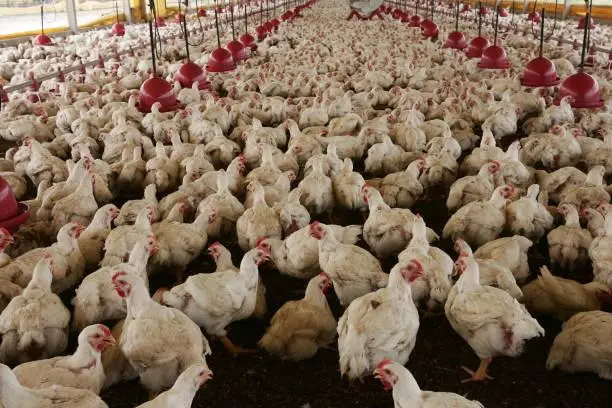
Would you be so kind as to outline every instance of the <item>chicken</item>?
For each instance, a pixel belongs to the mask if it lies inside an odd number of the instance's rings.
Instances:
[[[304,298],[300,300],[287,302],[277,311],[270,321],[270,325],[257,345],[269,353],[288,360],[297,361],[308,359],[314,357],[320,347],[326,347],[335,340],[337,323],[330,309],[326,298],[326,294],[331,285],[329,278],[325,273],[321,273],[309,280]]]
[[[88,226],[95,213],[98,209],[98,205],[93,194],[93,177],[86,176],[82,180],[78,188],[72,193],[58,200],[53,207],[51,214],[53,222],[54,230],[57,231],[69,222],[77,222],[84,226]]]
[[[103,250],[105,241],[111,230],[113,221],[119,213],[119,209],[114,204],[107,204],[96,211],[91,223],[83,230],[78,239],[79,248],[84,260],[86,269],[90,269],[97,266],[101,260],[103,255]]]
[[[394,144],[388,136],[384,136],[381,143],[377,143],[368,149],[367,156],[364,162],[366,173],[374,175],[385,175],[391,173],[398,172],[405,169],[406,165],[414,159],[419,157],[413,153],[406,153],[401,147]]]
[[[422,391],[410,371],[406,369],[403,365],[390,359],[384,359],[379,363],[374,371],[375,377],[381,381],[385,390],[392,390],[393,399],[395,404],[395,408],[410,408],[414,407],[431,408],[453,407],[454,408],[485,408],[482,404],[474,400],[469,400],[460,395],[453,393],[444,392]]]
[[[313,161],[313,169],[311,173],[306,176],[299,183],[298,188],[301,192],[301,202],[307,209],[311,215],[317,215],[325,213],[330,213],[334,207],[334,196],[331,178],[326,175],[323,168],[323,159]]]
[[[610,194],[606,191],[604,182],[605,168],[602,166],[594,166],[588,173],[585,181],[583,185],[565,189],[561,195],[560,200],[563,203],[572,204],[580,210],[584,208],[596,208],[602,203],[606,203],[610,202]]]
[[[152,400],[138,406],[137,408],[191,408],[193,400],[197,392],[202,385],[212,378],[213,374],[206,364],[201,363],[199,364],[194,364],[188,367],[179,375],[174,384],[169,390],[162,393]]]
[[[504,210],[508,199],[512,197],[516,191],[512,185],[504,185],[496,188],[488,201],[478,201],[470,203],[463,207],[453,214],[446,224],[443,231],[443,237],[453,239],[462,238],[470,245],[478,247],[497,238],[502,231],[506,222],[506,218]]]
[[[248,209],[237,219],[236,226],[236,231],[238,238],[239,245],[244,252],[256,246],[258,240],[262,237],[267,237],[280,239],[282,235],[282,230],[279,218],[276,212],[265,203],[265,192],[263,186],[256,182],[254,189],[254,203],[252,207]]]
[[[293,189],[283,201],[275,204],[274,209],[277,213],[280,221],[284,236],[287,237],[296,231],[309,225],[311,220],[310,214],[306,208],[300,202],[302,191],[299,189]]]
[[[557,368],[567,373],[584,372],[593,372],[603,379],[612,379],[612,369],[609,345],[607,340],[612,333],[612,314],[600,311],[587,311],[575,315],[564,324],[562,332],[558,334],[553,343],[548,356],[546,364],[547,369],[551,370]]]
[[[427,165],[426,159],[421,158],[410,163],[404,171],[388,174],[382,179],[378,187],[384,202],[391,207],[409,208],[413,206],[416,202],[423,194],[424,188],[419,179],[425,170]]]
[[[130,149],[125,148],[122,154],[122,162],[120,167],[117,172],[117,179],[116,183],[118,191],[128,195],[134,194],[135,191],[140,191],[143,185],[146,171],[146,163],[142,157],[142,146],[135,146],[131,152],[131,157],[129,156],[130,152]],[[123,157],[124,153],[126,157]]]
[[[350,379],[361,378],[372,373],[373,369],[386,358],[391,358],[403,364],[407,362],[416,342],[416,337],[419,326],[419,316],[411,296],[411,284],[414,280],[423,275],[423,266],[416,260],[411,260],[405,268],[394,268],[389,277],[388,287],[366,294],[354,300],[348,307],[338,322],[338,345],[341,375],[347,375]]]
[[[593,240],[588,249],[588,253],[591,259],[593,266],[593,272],[595,276],[595,281],[610,285],[612,282],[612,254],[611,250],[612,246],[612,212],[608,212],[605,216],[605,234],[594,239]]]
[[[490,198],[496,186],[496,175],[499,171],[501,166],[499,162],[494,160],[489,163],[482,166],[477,175],[471,175],[465,176],[457,180],[451,185],[446,204],[448,210],[454,212],[471,202],[482,201]]]
[[[110,280],[116,270],[120,270],[135,274],[141,277],[148,285],[147,266],[148,259],[160,249],[156,239],[150,237],[145,241],[138,241],[132,250],[128,261],[111,267],[103,267],[85,277],[77,289],[72,303],[74,307],[74,313],[72,325],[75,331],[83,330],[88,325],[100,322],[125,318],[127,311],[125,302],[115,291]]]
[[[587,228],[593,238],[601,237],[605,235],[605,219],[603,214],[597,210],[592,208],[584,208],[581,214],[587,222]]]
[[[354,245],[341,243],[335,236],[332,229],[328,226],[315,221],[310,226],[310,235],[319,241],[319,264],[322,270],[327,273],[331,280],[341,305],[346,306],[353,300],[360,296],[387,285],[389,276],[383,272],[379,262],[374,256],[367,251]]]
[[[592,282],[585,284],[581,284],[575,281],[553,276],[546,266],[541,266],[539,278],[522,287],[523,295],[523,301],[528,310],[532,313],[540,315],[551,315],[562,321],[567,320],[577,313],[595,310],[599,310],[612,302],[612,290],[608,285],[597,282]]]
[[[575,207],[569,204],[561,204],[558,208],[558,212],[565,217],[565,224],[554,229],[547,234],[547,239],[549,247],[549,256],[553,265],[558,265],[567,270],[573,270],[586,263],[589,259],[588,251],[592,241],[592,238],[588,230],[581,228],[578,213]]]
[[[300,279],[310,279],[320,272],[319,259],[318,241],[310,235],[310,226],[306,226],[296,231],[284,240],[269,238],[259,240],[257,246],[266,249],[270,254],[270,258],[279,272]],[[337,241],[346,244],[352,245],[356,244],[362,232],[362,227],[359,225],[353,225],[344,227],[336,225],[328,225]]]
[[[179,180],[179,163],[170,159],[167,154],[165,148],[161,142],[157,142],[156,147],[155,145],[156,156],[148,161],[146,164],[146,175],[144,181],[144,185],[155,184],[158,193],[165,193],[173,191],[178,186]]]
[[[4,250],[14,242],[14,238],[12,234],[5,228],[1,227],[0,230],[0,268],[2,268],[9,264],[11,260],[10,256],[5,253]]]
[[[54,386],[37,390],[27,388],[21,385],[9,367],[0,363],[0,378],[2,378],[2,392],[0,395],[0,404],[5,407],[18,408],[29,408],[33,407],[42,408],[80,408],[84,407],[93,408],[109,408],[100,397],[90,391],[68,387],[58,386]]]
[[[475,251],[474,256],[479,259],[487,259],[495,261],[498,265],[510,269],[516,280],[520,282],[525,280],[529,275],[530,271],[528,261],[528,250],[533,246],[533,242],[527,238],[519,235],[513,235],[515,236],[499,238],[483,245]]]
[[[484,164],[494,160],[501,161],[507,156],[503,150],[496,146],[496,142],[494,137],[490,130],[485,128],[481,139],[480,146],[474,149],[461,163],[460,172],[467,175],[473,175],[477,174]]]
[[[152,300],[142,279],[134,274],[118,271],[112,278],[113,285],[118,294],[126,300],[127,310],[127,316],[118,342],[123,353],[131,365],[137,372],[143,385],[148,389],[151,394],[156,394],[171,386],[182,372],[190,365],[203,362],[206,355],[211,353],[208,342],[201,332],[198,326],[181,311],[161,305]]]
[[[453,329],[463,337],[481,360],[480,366],[475,372],[463,367],[462,368],[472,375],[471,380],[476,381],[483,381],[491,378],[487,373],[487,369],[494,356],[503,355],[513,357],[522,353],[525,342],[532,338],[544,335],[544,330],[536,320],[512,297],[501,289],[479,285],[479,270],[476,261],[470,257],[460,257],[455,266],[456,270],[460,277],[456,284],[452,288],[445,306],[445,313]]]
[[[226,328],[231,322],[244,319],[251,316],[255,307],[259,275],[257,267],[268,259],[269,253],[260,248],[254,248],[247,252],[242,259],[239,272],[229,270],[207,274],[199,274],[188,277],[185,283],[173,287],[170,291],[162,290],[160,297],[162,304],[181,310],[209,334],[218,337],[226,348],[233,354],[247,353],[251,351],[235,346],[227,336]]]
[[[337,206],[352,210],[361,209],[366,205],[363,201],[361,195],[361,189],[365,183],[363,176],[358,172],[353,172],[353,161],[349,158],[345,158],[339,173],[332,177],[332,184],[335,202]]]
[[[70,312],[62,303],[59,297],[51,292],[53,255],[46,253],[35,266],[31,279],[22,294],[12,299],[0,315],[0,332],[2,339],[0,346],[0,360],[9,364],[18,364],[38,359],[60,355],[66,348],[68,340],[68,326],[70,318]]]
[[[147,205],[139,212],[134,225],[123,225],[116,228],[111,231],[106,239],[104,247],[105,252],[104,257],[100,263],[100,266],[112,266],[127,261],[131,251],[134,246],[139,240],[146,239],[153,234],[151,223],[155,212],[154,208]]]
[[[243,205],[237,198],[233,196],[229,189],[227,175],[224,170],[217,171],[217,192],[209,196],[198,204],[198,214],[205,212],[209,214],[214,210],[217,215],[214,223],[209,223],[206,231],[209,237],[217,237],[225,235],[235,230],[236,221],[244,213],[245,209]]]
[[[80,389],[88,390],[96,394],[100,393],[105,377],[101,359],[101,353],[107,346],[116,344],[109,328],[101,324],[85,327],[78,337],[78,345],[76,351],[71,356],[64,356],[30,362],[19,365],[13,369],[14,374],[23,386],[36,389],[45,388],[55,385]]]
[[[56,293],[60,293],[74,286],[84,276],[85,270],[84,260],[80,251],[78,243],[78,239],[83,229],[82,225],[75,223],[69,223],[60,229],[57,235],[57,242],[50,247],[46,248],[38,248],[30,251],[16,258],[9,264],[0,270],[0,279],[4,279],[17,284],[22,287],[26,287],[29,282],[35,266],[43,255],[47,252],[53,256],[54,261],[52,290]]]
[[[535,242],[539,241],[546,233],[552,229],[554,220],[552,216],[545,206],[547,204],[538,202],[538,196],[540,193],[540,185],[534,184],[528,188],[526,196],[519,199],[508,204],[506,211],[507,227],[511,233],[524,236]]]
[[[143,208],[148,206],[153,211],[152,213],[151,222],[157,222],[160,216],[158,208],[158,201],[156,197],[156,189],[155,184],[150,184],[145,187],[143,199],[137,200],[129,200],[122,205],[119,213],[114,222],[116,226],[134,224],[138,215],[142,210]]]
[[[566,191],[574,187],[582,186],[586,180],[586,175],[578,169],[574,167],[564,167],[550,173],[548,173],[541,171],[536,171],[536,176],[543,192],[547,192],[549,199],[557,204],[562,203],[561,198]]]

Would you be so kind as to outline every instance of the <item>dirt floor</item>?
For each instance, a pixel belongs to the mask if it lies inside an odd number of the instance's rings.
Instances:
[[[464,340],[452,330],[444,315],[422,317],[416,346],[407,365],[424,390],[455,392],[480,401],[487,407],[534,408],[602,408],[612,406],[612,388],[609,382],[590,374],[568,375],[558,371],[548,372],[545,366],[547,355],[554,338],[561,329],[561,325],[550,319],[538,319],[546,331],[546,336],[529,342],[524,354],[518,358],[498,358],[489,367],[494,380],[481,384],[461,383],[468,376],[459,366],[477,368],[479,360]],[[385,392],[379,382],[370,377],[363,383],[351,383],[341,378],[338,369],[338,354],[336,350],[321,350],[312,360],[299,363],[283,362],[262,352],[249,356],[233,357],[217,342],[212,342],[213,355],[207,360],[215,376],[198,393],[192,406],[198,408],[220,407],[233,408],[269,407],[296,408],[343,408],[359,406],[365,408],[389,408],[393,405],[391,393]],[[269,318],[284,302],[302,297],[305,283],[282,275],[265,265],[261,272],[267,291]],[[147,400],[147,392],[136,380],[103,392],[101,396],[111,408],[135,407]],[[229,336],[236,344],[253,348],[265,330],[266,322],[250,319],[230,325]],[[443,196],[437,195],[417,205],[413,210],[421,214],[429,226],[440,234],[448,216]],[[530,260],[533,275],[537,272],[538,266],[547,263],[547,249],[545,243],[531,249]],[[191,265],[190,273],[208,272],[215,270],[211,260],[204,254]],[[151,278],[152,294],[158,287],[172,285],[171,276],[155,276]],[[222,243],[233,251],[235,265],[239,262],[241,254],[233,237]],[[337,318],[341,313],[335,295],[332,290],[327,296]],[[592,278],[590,270],[570,276],[584,283]],[[442,241],[436,244],[455,257],[450,242]],[[358,215],[350,215],[344,224],[360,223]],[[383,264],[388,273],[395,260],[386,260]],[[4,152],[8,146],[0,142],[0,152]],[[553,271],[558,275],[570,277],[561,271]],[[64,298],[68,304],[71,293]]]

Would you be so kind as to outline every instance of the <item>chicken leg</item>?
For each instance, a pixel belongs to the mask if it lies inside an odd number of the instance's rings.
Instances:
[[[258,351],[254,349],[246,349],[239,346],[237,346],[226,336],[220,336],[219,339],[223,345],[232,355],[236,356],[242,354],[252,354]]]
[[[481,381],[492,380],[494,377],[489,376],[487,372],[488,365],[490,364],[493,358],[489,356],[489,358],[482,359],[478,368],[475,372],[471,370],[464,366],[460,367],[465,371],[472,375],[472,377],[461,381],[463,383],[473,381]]]

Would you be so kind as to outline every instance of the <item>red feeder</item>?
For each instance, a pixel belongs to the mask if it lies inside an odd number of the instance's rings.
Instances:
[[[402,15],[402,11],[398,9],[395,9],[392,14],[392,18],[397,19],[395,20],[401,19]]]
[[[114,36],[124,36],[125,34],[125,28],[124,24],[118,22],[113,24],[111,30],[111,34]]]
[[[258,49],[256,44],[255,39],[251,34],[247,33],[244,33],[239,39],[245,47],[247,47],[254,51],[254,50]]]
[[[155,21],[156,26],[159,27],[164,27],[166,26],[166,22],[165,21],[162,17],[158,17]]]
[[[470,5],[468,4],[463,4],[463,6],[461,12],[464,13],[469,11],[470,9]]]
[[[432,21],[428,19],[425,19],[421,24],[421,28],[423,36],[427,38],[432,38],[437,37],[438,33],[439,33],[438,26]]]
[[[181,12],[181,13],[176,14],[175,17],[176,22],[181,23],[184,21],[185,17],[184,13]]]
[[[487,39],[483,37],[476,37],[470,41],[470,45],[467,51],[466,50],[466,55],[470,58],[479,58],[483,55],[483,50],[489,46],[489,43]]]
[[[225,72],[233,70],[236,68],[236,64],[232,55],[227,49],[221,47],[214,50],[211,54],[208,61],[207,67],[207,71],[212,72]]]
[[[492,45],[483,50],[480,62],[478,63],[478,67],[484,69],[508,69],[511,65],[507,58],[507,54],[503,48],[497,45]]]
[[[460,49],[465,49],[467,46],[465,35],[463,33],[458,31],[454,31],[449,34],[448,38],[445,43],[444,48]]]
[[[236,62],[240,61],[245,60],[248,58],[245,47],[240,41],[234,40],[230,42],[229,42],[227,46],[227,49],[231,54],[233,58]]]
[[[34,38],[33,43],[35,45],[42,46],[46,46],[53,45],[53,43],[52,39],[48,36],[44,34],[39,34]]]
[[[580,29],[584,29],[586,24],[586,20],[585,16],[584,16],[580,18],[577,28]],[[589,29],[591,29],[595,28],[595,23],[593,18],[591,15],[590,20],[590,24]]]
[[[293,12],[290,10],[289,10],[283,14],[282,15],[281,17],[283,21],[287,21],[292,19],[294,16]]]
[[[192,88],[193,82],[198,81],[198,88],[201,90],[210,89],[210,83],[207,81],[204,70],[198,65],[191,61],[187,61],[178,69],[176,73],[174,78],[180,83],[183,88]]]
[[[279,26],[280,26],[280,21],[278,19],[274,18],[274,19],[270,21],[270,22],[272,26],[274,31],[277,31]]]
[[[264,30],[265,28],[266,33],[273,33],[271,32],[275,29],[274,28],[273,24],[269,21],[263,24]]]
[[[256,31],[258,39],[258,41],[262,41],[264,40],[267,34],[266,27],[265,29],[264,25],[259,25],[261,26],[256,27]]]
[[[12,232],[14,231],[27,220],[30,214],[27,205],[23,203],[17,203],[11,188],[4,178],[0,176],[0,227],[5,228]]]
[[[532,87],[546,87],[558,85],[560,83],[560,79],[557,75],[555,66],[551,60],[545,57],[537,57],[528,63],[525,68],[521,82],[523,86]]]
[[[500,17],[507,17],[509,15],[508,10],[500,6],[498,8],[498,13]]]
[[[178,106],[178,103],[172,87],[167,81],[156,76],[152,76],[141,85],[139,97],[139,108],[142,113],[151,112],[151,107],[155,102],[159,102],[161,105],[160,112],[166,112],[175,110]]]
[[[9,102],[9,98],[7,93],[3,88],[1,82],[0,84],[0,102],[5,103]]]
[[[202,8],[198,10],[198,17],[206,17],[207,15],[207,10],[203,8]]]
[[[485,16],[487,13],[487,8],[483,6],[481,7],[480,8],[479,13],[481,16]]]
[[[567,96],[574,96],[574,101],[570,105],[574,108],[598,108],[604,106],[604,100],[601,98],[599,86],[596,80],[590,75],[582,71],[580,71],[566,78],[561,84],[559,92],[559,99],[555,100],[555,104],[559,104],[561,99]]]
[[[420,16],[418,15],[414,15],[410,17],[410,21],[408,25],[410,27],[420,27],[421,25],[422,20]]]
[[[532,12],[529,12],[527,18],[528,21],[532,21],[533,22],[538,23],[541,21],[541,17],[539,13],[536,11]]]

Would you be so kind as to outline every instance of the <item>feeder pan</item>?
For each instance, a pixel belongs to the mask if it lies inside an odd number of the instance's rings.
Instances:
[[[39,34],[34,38],[33,43],[35,45],[42,46],[46,46],[53,45],[53,43],[52,39],[48,36],[44,34]]]
[[[408,26],[411,27],[420,27],[421,25],[422,20],[420,16],[418,15],[414,15],[410,17],[410,20]]]
[[[30,214],[27,204],[21,203],[17,203],[11,188],[4,178],[0,177],[0,227],[5,228],[10,231],[14,231],[27,220]]]
[[[155,25],[158,27],[165,27],[166,25],[166,23],[164,19],[160,17],[158,17],[155,21]]]
[[[509,14],[507,9],[500,6],[499,6],[497,11],[500,17],[508,17]]]
[[[445,48],[460,49],[465,49],[467,46],[465,35],[461,32],[455,31],[450,33],[444,45]]]
[[[187,61],[178,69],[176,73],[174,78],[180,83],[183,88],[191,88],[194,81],[198,81],[198,88],[201,90],[210,89],[210,83],[207,81],[204,70],[198,65],[191,61]]]
[[[402,18],[402,16],[403,12],[401,10],[397,9],[395,9],[392,14],[392,18],[396,19],[397,20]]]
[[[262,41],[266,37],[267,33],[266,28],[265,29],[264,25],[261,25],[257,27],[256,26],[256,31],[258,39],[258,41]]]
[[[270,21],[271,25],[273,26],[273,30],[276,31],[277,31],[279,26],[280,26],[280,21],[276,18],[274,18],[274,19]]]
[[[427,38],[433,38],[437,36],[439,32],[438,27],[434,22],[428,19],[425,19],[421,24],[421,28],[423,36]]]
[[[160,112],[167,112],[175,110],[178,106],[178,103],[172,87],[167,81],[162,78],[156,76],[152,76],[143,83],[140,89],[139,100],[139,108],[141,112],[146,113],[151,112],[151,107],[155,102],[159,102],[161,105]]]
[[[273,24],[269,21],[268,21],[264,23],[263,26],[267,33],[272,33],[273,29],[274,31],[274,27]]]
[[[559,91],[559,98],[555,100],[555,104],[559,104],[561,99],[567,96],[574,96],[574,102],[570,105],[574,108],[598,108],[604,106],[604,100],[601,98],[599,86],[596,80],[590,75],[582,71],[580,71],[566,78],[561,84]]]
[[[214,50],[211,54],[208,61],[207,67],[207,71],[212,72],[225,72],[234,70],[236,66],[234,59],[231,53],[226,49],[221,47]]]
[[[541,21],[541,17],[539,13],[536,11],[534,12],[529,12],[527,17],[527,21],[531,21],[537,23]]]
[[[557,75],[555,66],[551,60],[545,57],[537,57],[529,62],[526,66],[521,79],[521,85],[528,87],[548,87],[557,85],[560,83],[560,79]]]
[[[281,16],[281,17],[283,21],[287,21],[293,19],[294,15],[292,11],[290,10],[286,12]]]
[[[584,63],[584,66],[590,67],[594,67],[596,63],[596,54],[595,47],[589,47],[588,55],[587,56]]]
[[[497,45],[493,45],[488,47],[483,50],[480,62],[478,63],[478,67],[484,69],[505,69],[510,68],[511,64],[508,60],[507,55],[504,49]]]
[[[466,55],[470,58],[479,58],[482,56],[483,50],[489,46],[489,43],[487,39],[483,37],[476,37],[471,40],[470,45],[467,51],[466,50]]]
[[[255,39],[251,34],[247,33],[244,33],[239,39],[245,47],[247,47],[254,51],[254,50],[258,49],[256,44]]]
[[[176,22],[181,23],[184,21],[185,17],[184,13],[181,12],[181,13],[176,14],[175,17]]]
[[[586,24],[586,19],[584,15],[583,17],[581,17],[578,24],[577,29],[584,29]],[[595,23],[593,18],[591,15],[590,20],[590,29],[594,29],[595,27]]]
[[[114,36],[124,36],[125,34],[125,28],[124,24],[117,22],[113,24],[111,30],[111,34]]]
[[[198,17],[206,17],[207,15],[207,10],[202,8],[198,10]]]
[[[487,13],[487,8],[483,6],[481,8],[480,6],[479,13],[481,16],[485,16]]]
[[[463,6],[461,12],[464,13],[468,12],[470,9],[470,5],[468,4],[463,4]]]
[[[248,58],[244,44],[239,41],[235,40],[232,41],[227,44],[227,50],[231,53],[233,58],[236,62],[240,61],[245,60]]]

